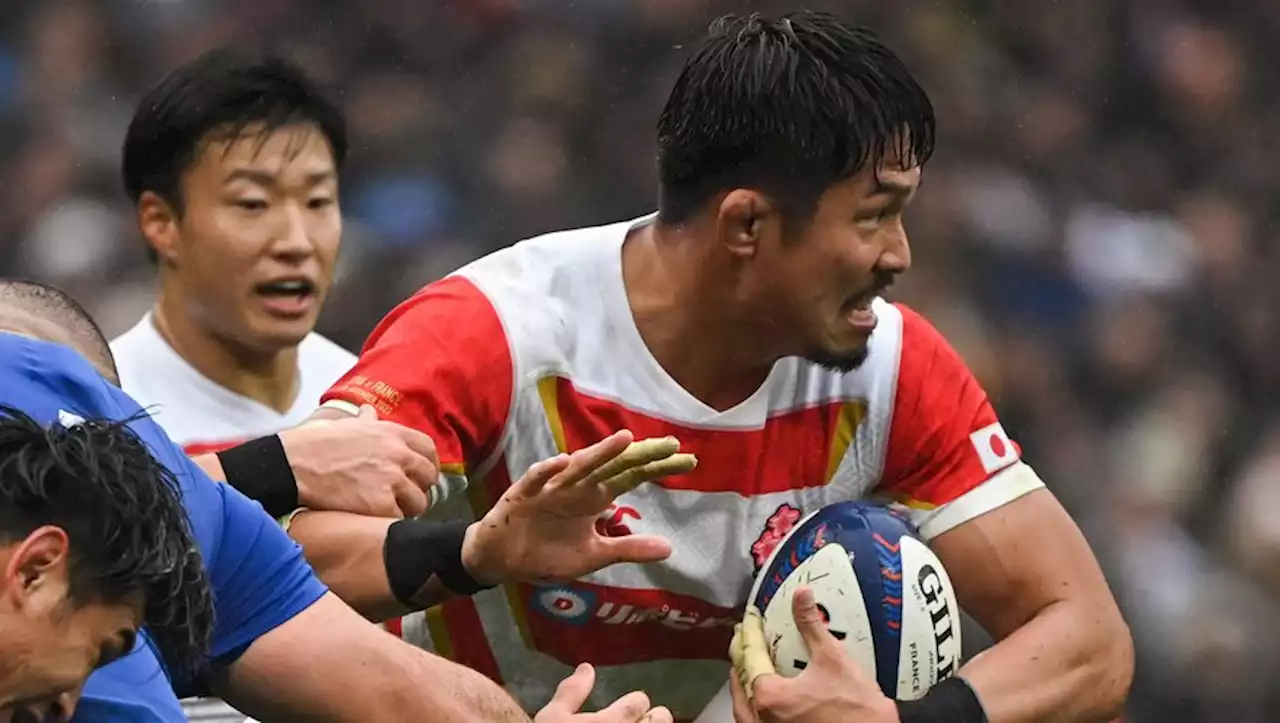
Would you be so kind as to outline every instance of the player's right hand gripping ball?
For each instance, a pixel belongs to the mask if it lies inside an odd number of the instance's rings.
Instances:
[[[808,652],[792,616],[792,597],[800,584],[811,589],[830,631],[857,665],[876,680],[886,696],[900,700],[917,699],[936,683],[954,674],[959,667],[961,651],[959,608],[951,581],[939,560],[921,540],[917,531],[902,515],[884,506],[858,500],[830,505],[807,516],[776,546],[757,577],[747,602],[762,613],[758,621],[749,616],[735,636],[735,666],[749,695],[754,677],[773,671],[789,678],[798,674],[808,665]],[[753,644],[751,626],[764,633],[759,646]]]

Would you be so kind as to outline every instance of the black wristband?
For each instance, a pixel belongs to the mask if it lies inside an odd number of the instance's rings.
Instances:
[[[951,677],[937,684],[918,700],[896,702],[901,723],[988,723],[987,717],[979,699],[967,681],[959,677]]]
[[[282,517],[294,511],[298,505],[298,485],[281,440],[276,434],[256,439],[217,453],[227,483],[248,497],[259,502],[272,517]]]
[[[384,564],[391,589],[397,600],[408,607],[418,610],[424,606],[415,599],[432,576],[438,578],[445,588],[458,595],[470,595],[490,587],[479,583],[468,573],[462,563],[461,552],[468,523],[457,521],[432,521],[411,518],[396,521],[389,526],[383,549]]]

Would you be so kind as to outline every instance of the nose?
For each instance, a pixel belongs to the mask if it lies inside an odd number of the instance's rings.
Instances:
[[[270,249],[272,255],[282,260],[296,262],[304,260],[312,255],[315,249],[307,227],[305,210],[299,204],[291,203],[285,207],[281,226],[272,242]]]
[[[877,264],[878,270],[888,273],[895,274],[904,272],[911,267],[911,255],[908,237],[900,220],[895,228],[884,234],[885,238],[882,254]]]

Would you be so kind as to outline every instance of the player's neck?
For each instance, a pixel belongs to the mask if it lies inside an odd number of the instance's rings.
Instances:
[[[700,246],[691,239],[672,238],[682,231],[649,226],[636,231],[623,250],[623,277],[632,314],[641,337],[650,352],[667,373],[689,393],[714,409],[727,410],[746,400],[764,383],[775,361],[773,356],[761,355],[757,337],[754,349],[749,342],[753,335],[739,333],[737,324],[718,311],[728,306],[710,295],[691,270],[703,266],[697,257]]]
[[[183,312],[179,301],[167,295],[162,295],[153,312],[153,322],[159,334],[181,357],[202,375],[225,389],[258,402],[282,414],[291,407],[298,393],[299,381],[296,346],[268,352],[249,349],[216,335]]]

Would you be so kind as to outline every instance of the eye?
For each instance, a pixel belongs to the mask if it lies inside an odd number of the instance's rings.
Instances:
[[[316,197],[308,201],[308,208],[315,210],[320,210],[328,207],[334,205],[334,198],[326,196],[324,197]]]
[[[267,201],[260,199],[245,198],[247,199],[239,199],[234,202],[237,207],[243,210],[251,212],[255,212],[267,209]]]
[[[895,202],[880,208],[866,211],[855,218],[857,224],[866,228],[877,228],[884,224],[893,222],[900,217],[904,209],[904,204]]]
[[[855,217],[855,223],[859,226],[866,228],[873,228],[877,227],[889,217],[887,210],[881,209],[861,213]]]

